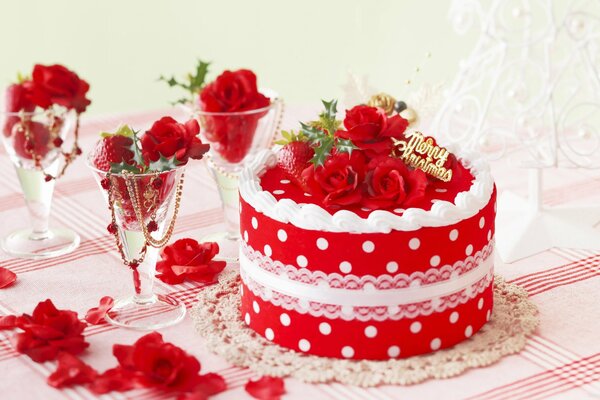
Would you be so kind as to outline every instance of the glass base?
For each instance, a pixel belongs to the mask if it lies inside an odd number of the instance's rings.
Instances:
[[[64,228],[56,228],[48,230],[45,234],[36,233],[31,229],[24,229],[16,231],[10,234],[3,239],[0,244],[4,252],[12,256],[22,258],[40,259],[60,256],[74,251],[80,245],[80,239],[79,235],[71,230]]]
[[[146,299],[135,296],[117,300],[106,316],[106,320],[113,325],[120,327],[137,330],[155,330],[174,325],[182,321],[186,313],[186,309],[184,304],[169,296],[159,295],[153,295]]]
[[[235,262],[239,261],[240,239],[241,238],[233,236],[227,232],[217,232],[203,237],[200,242],[216,242],[219,246],[219,252],[214,258],[214,260],[231,262]]]

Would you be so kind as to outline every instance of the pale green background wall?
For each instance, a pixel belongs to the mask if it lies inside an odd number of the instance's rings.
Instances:
[[[182,74],[192,69],[197,57],[214,61],[213,71],[229,68],[249,67],[258,73],[261,85],[276,88],[290,103],[306,103],[340,95],[348,68],[359,74],[367,74],[374,86],[398,94],[405,89],[404,82],[418,64],[423,67],[416,82],[438,83],[451,80],[456,71],[459,60],[468,54],[476,38],[475,31],[462,38],[453,31],[447,17],[450,1],[367,0],[239,1],[214,1],[184,0],[162,1],[123,0],[79,1],[57,0],[3,0],[0,4],[0,84],[4,86],[13,80],[18,70],[29,71],[35,62],[48,63],[60,62],[74,69],[92,84],[93,114],[163,107],[177,95],[155,79],[162,73]],[[423,64],[424,54],[432,52],[432,58]]]

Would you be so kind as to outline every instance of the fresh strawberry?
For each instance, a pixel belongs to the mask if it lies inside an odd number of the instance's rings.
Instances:
[[[35,110],[35,105],[30,101],[29,94],[30,91],[26,83],[16,83],[11,85],[6,89],[5,96],[5,111],[9,113],[16,113],[22,110],[28,112]],[[20,117],[16,115],[8,115],[5,120],[3,128],[3,133],[6,137],[10,137],[14,125],[20,121]]]
[[[309,164],[314,154],[313,148],[305,141],[291,141],[283,146],[283,147],[278,153],[278,165],[290,178],[294,182],[304,190],[307,189],[303,178],[302,180],[302,172]]]
[[[95,167],[103,171],[109,171],[111,167],[111,163],[120,163],[124,162],[129,164],[133,164],[133,160],[134,154],[132,150],[133,144],[133,139],[127,136],[116,134],[107,134],[97,143],[92,154],[92,162]]]
[[[20,121],[12,127],[13,146],[17,156],[28,159],[32,159],[32,151],[37,156],[44,157],[50,149],[50,131],[48,127],[41,123],[33,121],[26,121],[22,123]],[[25,127],[27,127],[29,131],[29,140],[26,140]]]

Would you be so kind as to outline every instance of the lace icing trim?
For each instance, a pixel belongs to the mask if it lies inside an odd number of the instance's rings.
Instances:
[[[432,299],[427,301],[417,303],[392,306],[368,307],[355,307],[321,303],[302,299],[284,294],[266,287],[253,280],[242,270],[241,275],[242,280],[253,294],[263,300],[290,311],[295,311],[301,314],[308,314],[314,317],[325,317],[331,319],[341,319],[347,321],[353,320],[364,321],[375,321],[398,320],[405,318],[415,318],[419,316],[428,316],[435,312],[442,312],[450,308],[454,308],[460,304],[464,304],[485,291],[493,281],[493,270],[474,284],[450,295]]]
[[[514,284],[506,283],[502,277],[496,276],[494,282],[494,310],[490,321],[473,337],[450,348],[423,355],[408,358],[382,361],[356,360],[345,360],[321,357],[292,351],[270,342],[246,326],[240,316],[240,277],[235,269],[228,269],[219,278],[219,283],[203,290],[197,297],[197,302],[190,313],[196,330],[201,336],[206,347],[224,358],[230,363],[241,368],[250,368],[258,374],[283,377],[290,376],[309,383],[336,382],[364,387],[383,385],[407,385],[419,383],[429,379],[440,379],[454,377],[472,368],[489,366],[505,356],[520,352],[527,343],[527,337],[533,333],[539,324],[537,307],[530,301],[525,290]]]
[[[298,268],[292,265],[284,264],[278,260],[274,260],[255,250],[245,242],[242,241],[242,250],[248,259],[267,271],[277,275],[286,277],[291,280],[317,286],[322,285],[333,288],[352,290],[373,289],[379,290],[408,288],[414,286],[423,286],[449,280],[454,279],[472,270],[492,255],[494,248],[493,238],[484,248],[463,260],[459,260],[452,265],[448,264],[441,267],[431,268],[424,272],[417,271],[409,275],[402,273],[391,275],[387,274],[376,276],[371,275],[357,276],[352,274],[344,275],[337,273],[327,274],[322,271],[314,271],[304,268]]]

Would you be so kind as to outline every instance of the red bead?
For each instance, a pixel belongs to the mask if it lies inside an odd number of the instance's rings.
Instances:
[[[63,143],[63,141],[60,137],[56,137],[53,141],[54,146],[57,147],[61,147]]]
[[[160,189],[158,188],[162,187],[163,183],[162,179],[160,177],[156,177],[153,181],[152,184],[155,189]]]
[[[46,174],[44,178],[45,182],[49,182],[54,178],[51,175],[47,174]]]
[[[110,223],[107,227],[107,231],[112,234],[115,234],[117,232],[117,228],[115,224],[114,223]]]
[[[147,225],[147,229],[149,232],[153,232],[158,230],[158,226],[156,222],[152,220]]]
[[[32,151],[34,148],[34,144],[32,140],[27,140],[25,143],[25,149],[28,151]]]
[[[129,262],[129,267],[134,270],[138,268],[139,264],[138,262],[132,261],[133,262]]]
[[[110,183],[108,178],[104,178],[100,181],[101,187],[105,190],[109,190],[110,186]]]
[[[81,155],[82,153],[82,151],[80,147],[77,147],[75,151],[76,155]]]

